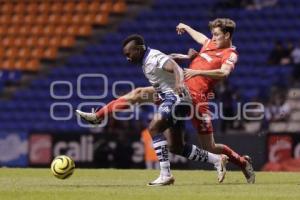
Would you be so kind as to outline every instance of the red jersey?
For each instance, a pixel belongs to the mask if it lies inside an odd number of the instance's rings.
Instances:
[[[212,70],[221,68],[222,64],[226,64],[230,65],[233,69],[235,64],[237,61],[237,53],[234,47],[219,49],[217,49],[215,44],[213,43],[211,39],[207,39],[204,44],[196,58],[192,61],[189,67],[190,69],[201,70]],[[211,92],[214,86],[219,80],[206,77],[202,76],[195,76],[185,81],[185,82],[191,93],[201,94]]]

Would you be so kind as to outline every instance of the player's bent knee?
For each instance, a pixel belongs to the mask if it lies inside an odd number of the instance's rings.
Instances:
[[[161,134],[166,128],[166,124],[164,120],[159,115],[155,115],[153,119],[150,124],[149,123],[148,129],[151,135],[154,136],[157,134]]]
[[[159,134],[159,129],[158,125],[154,122],[152,121],[148,127],[149,133],[152,135],[150,136],[155,136],[158,132]]]

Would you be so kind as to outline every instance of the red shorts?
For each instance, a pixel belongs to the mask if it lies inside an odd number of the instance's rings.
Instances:
[[[211,113],[209,110],[209,108],[208,101],[206,101],[193,95],[192,96],[193,105],[194,111],[192,121],[193,125],[197,130],[198,134],[205,135],[209,134],[213,134],[213,128],[211,120]]]

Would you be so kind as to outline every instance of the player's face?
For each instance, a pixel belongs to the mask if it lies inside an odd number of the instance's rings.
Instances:
[[[123,53],[126,58],[128,62],[135,64],[139,64],[141,61],[141,51],[135,46],[133,42],[129,42],[128,44],[124,46],[123,51]]]
[[[226,46],[228,42],[229,38],[229,33],[224,34],[219,27],[217,27],[212,29],[212,40],[216,45],[217,48],[222,48]]]

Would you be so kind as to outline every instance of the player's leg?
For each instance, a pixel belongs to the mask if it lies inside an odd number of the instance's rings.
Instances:
[[[246,160],[232,149],[226,145],[224,144],[216,144],[214,140],[213,134],[205,134],[199,133],[198,135],[202,148],[206,149],[207,150],[216,154],[224,154],[228,156],[229,157],[229,161],[233,163],[241,168],[244,168],[246,164]]]
[[[198,115],[195,115],[193,119],[193,123],[198,132],[199,140],[202,147],[204,149],[210,152],[217,154],[224,154],[228,156],[229,157],[229,161],[233,163],[241,168],[246,178],[248,183],[254,183],[255,179],[255,175],[253,169],[250,159],[248,156],[241,156],[236,152],[228,146],[224,144],[216,144],[214,140],[212,123],[210,117],[209,112],[207,107],[198,107],[196,111]]]
[[[124,95],[110,102],[105,106],[100,109],[94,113],[83,112],[79,110],[76,110],[76,113],[81,117],[87,121],[93,124],[96,124],[101,122],[101,120],[106,116],[104,115],[109,115],[114,112],[116,111],[125,110],[129,108],[131,104],[150,102],[154,102],[155,100],[155,91],[153,87],[141,87],[133,90],[127,94]]]
[[[200,148],[197,146],[193,144],[186,143],[184,140],[183,132],[181,128],[177,126],[173,127],[172,127],[165,131],[165,135],[168,141],[169,145],[170,152],[187,158],[187,159],[199,162],[207,162],[213,164],[214,166],[217,170],[217,178],[220,183],[224,180],[226,172],[226,165],[228,161],[228,157],[225,155],[217,155]]]
[[[109,114],[117,110],[123,110],[128,108],[129,106],[137,103],[154,102],[154,97],[155,91],[153,87],[139,87],[130,92],[129,93],[122,96],[117,99],[112,101],[102,108],[96,112],[96,116],[100,119],[104,117],[105,114]]]
[[[199,139],[201,143],[203,149],[205,149],[216,154],[224,154],[228,156],[229,157],[229,161],[235,164],[241,168],[245,177],[246,178],[248,183],[254,183],[255,181],[255,175],[251,162],[252,162],[250,157],[248,156],[241,156],[228,146],[224,144],[216,144],[214,140],[213,134],[201,134],[201,133],[197,135],[199,135]]]
[[[175,180],[171,173],[170,169],[169,152],[168,147],[168,143],[163,133],[168,127],[169,125],[168,120],[160,113],[155,113],[153,118],[148,128],[153,141],[153,147],[156,153],[160,166],[160,174],[158,178],[148,184],[150,186],[157,186],[168,185],[173,184]]]
[[[161,102],[158,108],[158,112],[154,114],[154,116],[148,128],[149,132],[152,137],[153,142],[153,146],[158,158],[160,165],[161,170],[160,175],[156,180],[152,181],[149,185],[167,185],[171,184],[175,181],[170,171],[169,151],[167,139],[165,138],[163,133],[170,127],[172,126],[173,122],[172,114],[173,114],[172,110],[175,106],[178,99],[177,98],[176,94],[172,93],[166,93],[160,94]]]

